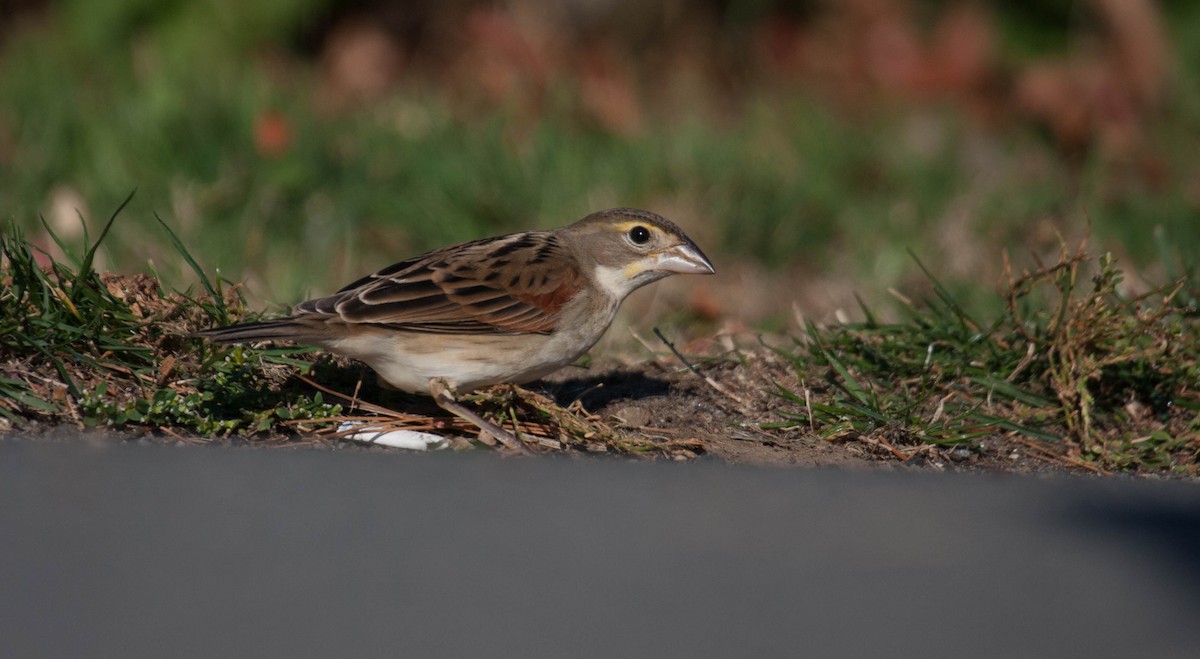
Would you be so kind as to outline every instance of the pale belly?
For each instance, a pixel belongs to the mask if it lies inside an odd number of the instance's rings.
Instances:
[[[460,335],[382,331],[365,331],[354,336],[325,342],[322,348],[366,362],[388,385],[407,392],[428,394],[430,380],[442,377],[461,392],[493,384],[503,383],[522,384],[538,379],[578,359],[599,339],[606,327],[572,336],[562,334],[540,335]]]

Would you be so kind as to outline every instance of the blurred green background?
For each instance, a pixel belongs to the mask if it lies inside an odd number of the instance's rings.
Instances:
[[[1019,267],[1057,254],[1060,236],[1073,245],[1090,232],[1093,251],[1113,251],[1131,271],[1128,286],[1141,290],[1192,270],[1200,255],[1200,4],[1186,0],[984,1],[578,0],[543,2],[263,0],[12,0],[0,3],[0,212],[46,250],[55,250],[39,218],[65,239],[82,242],[77,211],[94,231],[132,188],[138,194],[119,220],[103,254],[107,269],[128,273],[152,267],[168,284],[186,288],[194,280],[153,219],[156,213],[173,226],[202,264],[246,285],[251,301],[268,307],[327,292],[368,271],[441,244],[517,229],[561,226],[595,209],[619,205],[651,208],[680,222],[717,262],[720,276],[676,284],[659,306],[689,317],[770,329],[855,308],[855,294],[876,306],[892,287],[914,296],[928,288],[909,249],[959,293],[994,289],[1007,251]]]

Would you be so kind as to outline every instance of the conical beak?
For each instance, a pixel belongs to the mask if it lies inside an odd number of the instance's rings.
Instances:
[[[715,269],[709,260],[696,245],[686,242],[659,253],[653,269],[657,271],[684,274],[715,274]]]

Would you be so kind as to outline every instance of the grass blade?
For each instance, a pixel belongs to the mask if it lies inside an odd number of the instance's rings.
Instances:
[[[958,303],[954,297],[923,263],[912,249],[908,248],[908,253],[932,284],[938,297],[955,315],[961,324],[974,329],[980,326]]]
[[[39,219],[44,228],[46,233],[59,248],[68,260],[69,259],[74,265],[79,266],[79,261],[74,252],[57,234],[46,221],[44,216],[39,215]]]
[[[1037,408],[1050,408],[1054,405],[1051,401],[1026,391],[1005,380],[984,376],[971,376],[967,378],[973,383],[986,387],[1006,397]]]
[[[991,427],[1018,433],[1033,438],[1048,441],[1056,442],[1061,441],[1061,437],[1057,435],[1018,424],[1014,422],[982,414],[973,413],[967,416],[971,419]]]
[[[217,313],[213,319],[223,325],[229,324],[228,312],[224,300],[204,271],[177,235],[165,221],[156,213],[154,217],[165,230],[174,247],[197,276],[206,292],[210,295]]]
[[[72,302],[77,302],[77,298],[83,288],[82,283],[93,274],[92,269],[95,255],[121,211],[129,204],[136,192],[134,188],[111,215],[95,242],[90,245],[79,264],[75,279],[72,285],[71,298]]]

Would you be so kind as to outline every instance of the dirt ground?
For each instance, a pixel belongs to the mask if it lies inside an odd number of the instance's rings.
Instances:
[[[584,367],[568,366],[529,390],[548,396],[564,407],[578,401],[591,417],[622,435],[638,438],[655,444],[687,447],[664,451],[666,459],[717,461],[734,464],[782,467],[1021,473],[1090,473],[1032,447],[1018,447],[1002,435],[979,440],[971,447],[942,448],[922,443],[889,442],[863,437],[824,440],[807,427],[762,429],[761,424],[781,419],[774,412],[780,400],[771,394],[771,379],[782,377],[782,365],[772,363],[769,354],[751,354],[744,363],[722,363],[705,368],[698,374],[688,370],[671,356],[631,365],[608,359]],[[42,426],[22,435],[42,441],[84,441],[101,444],[114,441],[183,445],[219,445],[229,447],[372,451],[400,450],[307,433],[227,438],[200,437],[172,431],[110,431],[62,426]],[[390,409],[442,419],[449,417],[428,399],[380,390],[364,378],[361,399],[382,404]],[[364,367],[343,363],[336,366],[342,378],[369,374]],[[319,380],[334,373],[327,369],[314,375]],[[570,451],[570,455],[591,457],[583,451]]]
[[[1078,470],[1050,458],[1015,449],[1003,437],[985,438],[974,449],[960,448],[943,449],[927,444],[883,444],[863,438],[826,441],[808,428],[760,429],[761,423],[779,420],[774,411],[779,400],[771,394],[771,377],[780,377],[781,365],[771,363],[769,355],[751,355],[745,364],[725,363],[705,369],[702,377],[665,358],[634,368],[601,363],[588,369],[569,367],[551,377],[547,386],[561,402],[579,398],[587,408],[621,431],[651,437],[688,438],[698,440],[704,457],[734,463],[784,467],[820,467],[962,471],[1033,472]]]

